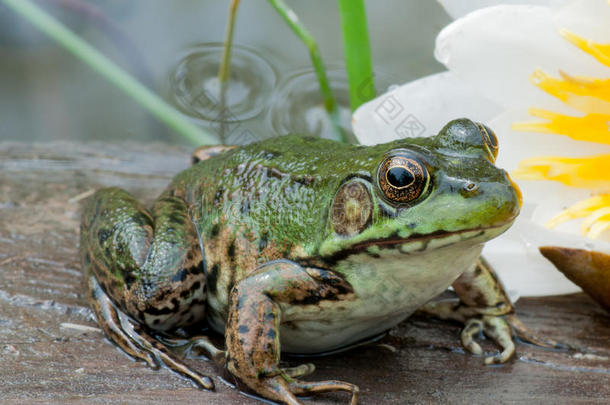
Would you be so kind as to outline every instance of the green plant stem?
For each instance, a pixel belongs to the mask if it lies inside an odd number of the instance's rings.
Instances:
[[[335,129],[339,137],[342,142],[349,142],[351,138],[341,129],[340,122],[339,112],[335,98],[330,86],[328,78],[316,41],[299,19],[295,12],[287,6],[283,0],[268,0],[293,31],[305,44],[309,52],[312,63],[317,77],[325,108],[329,115]]]
[[[240,1],[241,0],[231,0],[223,50],[222,57],[218,73],[219,97],[219,103],[221,111],[219,136],[221,145],[227,145],[226,134],[227,130],[226,119],[226,95],[230,79],[231,53],[233,41],[233,37],[236,14]]]
[[[231,0],[229,11],[229,16],[226,29],[223,53],[221,63],[219,69],[218,76],[219,82],[225,82],[229,80],[230,76],[230,62],[233,39],[235,20],[237,9],[241,0]]]
[[[344,50],[350,95],[350,104],[353,111],[365,102],[369,101],[375,97],[374,75],[373,74],[364,0],[338,0],[344,41]]]
[[[182,115],[118,66],[59,22],[29,0],[0,0],[15,12],[20,15],[58,43],[75,56],[87,64],[128,95],[132,97],[135,101],[173,129],[180,135],[197,145],[217,143],[216,137],[202,130],[185,119]]]

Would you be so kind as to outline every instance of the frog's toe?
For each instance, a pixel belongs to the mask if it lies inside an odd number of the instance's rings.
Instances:
[[[261,393],[270,398],[281,401],[286,404],[293,405],[301,405],[301,402],[297,399],[296,395],[309,395],[317,393],[336,391],[345,391],[351,393],[351,398],[350,405],[357,405],[358,401],[359,389],[356,385],[341,381],[332,380],[313,382],[302,381],[291,378],[285,375],[279,375],[266,379],[264,384],[265,386]]]
[[[491,316],[483,316],[483,329],[484,333],[498,344],[502,348],[502,352],[495,356],[486,357],[484,361],[485,365],[500,364],[507,362],[510,358],[514,356],[516,349],[513,341],[511,328],[507,322],[503,317]]]
[[[290,388],[289,383],[286,382],[282,376],[276,376],[267,380],[264,388],[260,390],[261,394],[275,400],[280,401],[288,405],[302,405]]]
[[[210,340],[207,336],[197,336],[190,339],[191,346],[191,350],[202,350],[206,354],[207,358],[212,360],[217,366],[222,368],[225,367],[226,361],[226,352],[217,348]]]
[[[506,316],[506,319],[514,331],[517,336],[522,340],[529,343],[542,347],[554,349],[563,350],[572,349],[573,347],[569,345],[561,343],[549,338],[543,338],[538,336],[523,324],[516,315],[512,314]]]
[[[356,405],[358,401],[359,389],[356,385],[342,381],[330,380],[314,382],[310,382],[297,380],[293,380],[290,384],[292,392],[298,395],[307,395],[315,393],[319,393],[335,391],[345,391],[351,393],[352,397],[350,403],[352,405]]]
[[[138,325],[133,325],[121,311],[117,309],[102,289],[95,277],[91,276],[89,280],[89,301],[101,327],[107,336],[125,352],[133,358],[143,360],[153,369],[158,369],[162,364],[177,373],[189,379],[202,389],[214,390],[214,384],[211,378],[190,369],[175,358],[163,344],[149,335]]]
[[[166,346],[146,333],[140,326],[134,332],[132,336],[137,342],[141,346],[147,351],[151,353],[161,363],[174,372],[190,380],[201,389],[212,390],[215,388],[213,380],[209,376],[203,375],[183,364],[180,360],[176,359]]]
[[[295,367],[285,368],[281,369],[283,373],[292,378],[296,378],[306,376],[312,374],[315,370],[315,365],[311,363],[306,363]]]
[[[515,345],[513,341],[511,328],[507,322],[503,317],[493,316],[481,316],[483,317],[469,319],[461,333],[461,341],[465,349],[476,355],[481,355],[483,351],[479,344],[474,339],[482,332],[502,348],[502,352],[495,356],[486,357],[484,361],[486,365],[506,363],[515,353]]]
[[[461,341],[464,348],[473,354],[477,355],[481,355],[483,353],[482,349],[478,343],[474,340],[476,335],[477,337],[483,328],[483,324],[481,320],[477,319],[471,319],[467,321],[465,328],[461,331]]]
[[[135,359],[144,361],[153,369],[159,369],[159,364],[151,353],[141,348],[131,336],[131,327],[126,320],[122,319],[121,314],[101,288],[95,277],[89,276],[88,283],[89,300],[93,310],[97,317],[98,323],[108,338],[116,344],[127,354]]]

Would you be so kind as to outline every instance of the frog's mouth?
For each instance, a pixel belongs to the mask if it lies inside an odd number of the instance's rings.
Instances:
[[[406,238],[401,238],[396,236],[363,242],[355,244],[350,250],[355,253],[359,251],[365,251],[372,247],[396,249],[403,253],[422,252],[431,249],[435,249],[467,241],[471,243],[482,243],[499,235],[508,229],[513,222],[499,226],[483,227],[474,229],[457,231],[438,231],[428,234],[414,234]]]

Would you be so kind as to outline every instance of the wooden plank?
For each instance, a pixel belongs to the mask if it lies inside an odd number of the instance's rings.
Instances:
[[[128,358],[106,340],[97,328],[83,298],[77,250],[78,239],[79,207],[75,197],[99,187],[113,185],[127,188],[143,201],[151,202],[176,172],[188,165],[189,150],[163,145],[130,145],[28,144],[4,143],[0,146],[0,360],[0,401],[7,404],[40,401],[47,403],[153,403],[259,404],[216,378],[217,392],[200,391],[166,370],[154,371]],[[394,329],[379,343],[340,354],[311,360],[288,358],[290,365],[310,360],[318,366],[314,379],[341,379],[358,384],[362,391],[361,404],[448,403],[540,403],[545,404],[608,403],[610,396],[610,316],[584,294],[566,296],[521,299],[516,307],[521,319],[536,332],[575,345],[589,348],[587,353],[550,351],[523,344],[518,345],[518,357],[504,366],[484,367],[480,358],[465,354],[459,344],[459,325],[413,317]],[[348,404],[347,394],[333,393],[319,396],[305,402],[313,404]],[[218,370],[208,361],[193,359],[188,362],[204,373],[216,375]],[[483,346],[489,353],[497,349],[486,341]]]

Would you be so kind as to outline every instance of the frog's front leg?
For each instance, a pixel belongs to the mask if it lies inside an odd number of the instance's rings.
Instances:
[[[246,385],[259,394],[270,399],[293,405],[301,403],[294,396],[322,392],[342,390],[352,393],[352,404],[356,404],[359,390],[354,384],[338,381],[305,382],[295,378],[313,372],[313,365],[305,365],[288,369],[279,368],[280,352],[280,342],[279,329],[282,318],[282,307],[294,305],[317,305],[326,300],[348,299],[353,292],[352,287],[340,276],[330,271],[313,268],[304,268],[293,262],[281,260],[267,263],[236,285],[231,292],[230,309],[226,327],[227,366],[229,371]]]
[[[87,202],[83,210],[81,229],[81,255],[89,301],[101,327],[111,340],[132,357],[146,361],[152,368],[158,368],[159,363],[190,379],[202,388],[213,389],[212,379],[188,368],[161,343],[149,334],[150,330],[165,331],[197,322],[205,318],[205,281],[202,256],[195,229],[187,214],[187,206],[183,200],[170,194],[163,195],[155,204],[150,212],[144,208],[126,192],[117,188],[98,190]]]
[[[445,319],[458,321],[465,324],[461,334],[462,345],[473,354],[483,354],[480,346],[474,339],[481,331],[496,342],[503,350],[498,356],[485,357],[485,364],[494,364],[503,363],[510,359],[515,353],[515,345],[513,339],[513,333],[528,342],[544,347],[561,348],[560,344],[552,340],[539,338],[529,331],[514,314],[514,309],[506,292],[489,264],[481,257],[472,269],[462,274],[452,285],[460,300],[447,300],[430,303],[421,308],[419,312]]]

